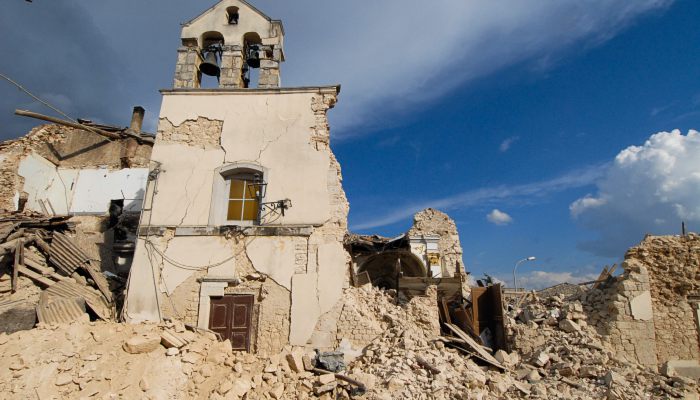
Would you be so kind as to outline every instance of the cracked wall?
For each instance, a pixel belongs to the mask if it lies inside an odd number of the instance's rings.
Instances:
[[[241,247],[243,259],[235,258],[233,268],[229,269],[230,283],[209,283],[205,281],[214,273],[175,272],[169,267],[156,267],[158,279],[167,282],[168,290],[152,283],[154,274],[144,240],[139,241],[133,266],[128,297],[127,319],[134,322],[160,319],[159,312],[173,307],[149,292],[154,286],[169,293],[170,299],[188,320],[193,321],[194,301],[198,302],[197,322],[206,325],[207,297],[202,293],[250,293],[256,297],[256,349],[261,352],[279,349],[288,344],[309,345],[319,318],[336,308],[349,281],[349,256],[341,244],[347,230],[348,203],[343,190],[340,166],[330,149],[327,111],[336,103],[337,87],[249,91],[245,93],[229,92],[204,92],[190,95],[186,92],[164,92],[159,132],[152,158],[158,166],[157,177],[148,187],[147,204],[152,197],[152,211],[144,213],[142,228],[177,232],[168,245],[166,254],[174,251],[173,241],[184,247],[178,262],[194,266],[210,263],[215,257],[206,258],[202,249],[221,238],[216,211],[216,186],[223,178],[218,171],[231,165],[254,165],[264,169],[267,188],[264,201],[291,199],[292,206],[281,215],[263,220],[265,226],[234,229],[237,240],[226,239],[229,249]],[[223,257],[223,250],[214,252]]]
[[[109,140],[92,132],[56,125],[39,125],[21,138],[0,143],[0,209],[15,211],[20,197],[29,199],[28,208],[41,212],[45,209],[39,206],[37,199],[50,200],[45,205],[48,213],[54,212],[58,214],[65,214],[69,212],[103,212],[107,210],[109,198],[101,204],[86,210],[81,207],[69,211],[68,205],[72,202],[76,184],[81,171],[98,171],[113,174],[122,169],[122,158],[127,140]],[[131,168],[136,171],[148,166],[152,148],[149,144],[137,145],[131,160]],[[84,191],[102,190],[105,182],[87,182],[90,178],[85,178]],[[96,195],[79,192],[80,200]],[[114,187],[116,182],[111,182],[107,186]],[[114,198],[122,198],[120,194]]]

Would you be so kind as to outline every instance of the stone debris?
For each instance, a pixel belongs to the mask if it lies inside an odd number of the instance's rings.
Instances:
[[[219,342],[212,334],[191,332],[178,321],[168,321],[159,325],[122,325],[110,322],[78,322],[0,336],[0,363],[9,367],[0,371],[0,391],[12,400],[39,395],[48,398],[187,398],[234,399],[473,399],[590,399],[697,398],[698,380],[676,374],[685,364],[669,364],[663,375],[643,366],[618,359],[610,347],[586,321],[587,317],[578,301],[568,302],[558,296],[542,300],[537,297],[508,314],[506,327],[512,351],[497,350],[492,357],[506,369],[501,370],[450,345],[451,338],[443,337],[421,324],[425,299],[415,298],[407,304],[400,304],[396,291],[384,291],[368,286],[348,289],[346,295],[370,309],[384,322],[382,334],[374,338],[353,361],[341,368],[342,355],[287,346],[280,354],[266,356],[232,351],[229,341]],[[171,334],[188,340],[179,348],[162,338]],[[327,371],[329,358],[338,362],[338,372]],[[580,328],[572,330],[567,320]]]

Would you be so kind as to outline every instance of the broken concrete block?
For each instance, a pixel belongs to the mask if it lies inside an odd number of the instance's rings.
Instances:
[[[288,363],[290,368],[293,372],[300,373],[304,371],[305,370],[304,365],[302,358],[303,358],[301,354],[297,353],[291,353],[286,355],[286,359]]]
[[[645,291],[640,295],[634,298],[630,302],[630,307],[632,315],[635,320],[649,321],[653,319],[652,299],[649,291]]]
[[[64,386],[73,382],[73,379],[71,375],[67,373],[60,373],[56,378],[55,385],[58,386]]]
[[[335,381],[328,384],[320,386],[316,386],[314,389],[314,394],[319,395],[334,390],[337,386],[337,381],[336,383]]]
[[[564,319],[559,322],[559,328],[567,333],[580,332],[581,330],[580,326],[576,323],[572,321],[567,319]]]
[[[665,362],[661,369],[661,373],[668,377],[682,376],[683,377],[690,378],[695,380],[700,379],[700,363],[696,360],[673,360]]]
[[[302,356],[302,360],[304,367],[304,368],[306,371],[310,371],[314,369],[314,366],[312,362],[310,357],[308,355],[304,355]]]
[[[135,336],[127,340],[123,345],[123,350],[131,354],[148,353],[155,350],[160,346],[161,338],[159,335],[153,333],[149,333],[143,335]]]
[[[175,347],[172,347],[167,349],[166,354],[168,356],[174,356],[179,354],[180,353],[179,349]]]
[[[180,348],[186,345],[188,342],[183,339],[175,332],[168,329],[165,329],[161,334],[161,342],[165,348],[170,348],[174,347],[176,348]]]
[[[334,374],[323,374],[318,376],[318,383],[321,385],[325,385],[335,381],[336,379]]]
[[[541,351],[542,352],[537,353],[533,359],[533,364],[539,367],[544,367],[550,360],[550,359],[549,355],[545,352]]]
[[[269,393],[270,396],[275,399],[281,399],[284,394],[284,390],[285,388],[284,384],[280,383],[276,385],[275,385]]]
[[[626,379],[620,374],[611,370],[605,375],[604,380],[605,384],[609,387],[618,386],[626,386],[628,383]]]

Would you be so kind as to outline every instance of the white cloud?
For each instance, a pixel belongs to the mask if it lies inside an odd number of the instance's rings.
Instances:
[[[597,185],[599,191],[594,195],[590,194],[572,203],[570,209],[572,216],[585,226],[599,233],[599,239],[581,244],[582,248],[595,254],[610,257],[621,256],[628,247],[641,240],[646,233],[667,234],[680,232],[681,220],[700,228],[700,133],[692,130],[685,136],[678,130],[654,134],[641,146],[631,146],[620,152]]]
[[[519,140],[519,136],[512,136],[502,141],[499,147],[499,151],[502,152],[507,152],[516,141]]]
[[[418,211],[430,207],[446,211],[458,208],[464,208],[490,204],[498,201],[515,200],[528,201],[566,190],[591,185],[599,179],[604,168],[603,164],[584,169],[576,170],[549,180],[517,185],[503,185],[491,187],[487,187],[466,191],[445,197],[425,200],[419,202],[401,205],[392,203],[389,211],[383,214],[370,216],[350,228],[354,230],[363,230],[390,225],[409,218]]]
[[[577,51],[605,42],[644,13],[662,9],[671,4],[672,0],[591,0],[586,2],[525,0],[515,1],[474,0],[470,1],[434,0],[426,8],[426,3],[412,0],[355,1],[349,2],[302,0],[291,2],[259,0],[255,5],[270,15],[284,20],[287,35],[285,41],[287,60],[283,67],[283,80],[286,85],[299,85],[339,83],[343,85],[338,107],[331,115],[333,126],[344,137],[365,134],[378,124],[385,125],[396,119],[387,116],[410,112],[425,103],[465,83],[519,62],[528,62],[534,70],[547,69],[558,63],[563,51],[576,46]]]
[[[512,223],[513,221],[512,217],[508,214],[497,209],[493,209],[486,217],[488,221],[494,224],[499,225],[506,225]]]
[[[664,9],[673,0],[635,0],[544,1],[536,0],[504,1],[479,0],[467,1],[435,0],[428,4],[416,0],[344,1],[299,0],[295,1],[255,0],[255,6],[273,18],[283,20],[286,32],[285,47],[286,62],[282,65],[282,80],[285,87],[341,83],[342,87],[339,106],[330,114],[336,138],[368,133],[373,128],[399,122],[406,113],[421,108],[427,102],[467,82],[520,62],[528,62],[534,69],[556,65],[563,51],[574,47],[578,50],[604,42],[643,14]],[[140,104],[156,115],[161,99],[157,90],[171,85],[181,22],[188,20],[208,7],[207,3],[188,0],[123,0],[118,2],[44,2],[38,5],[19,1],[9,2],[0,17],[0,32],[8,39],[0,43],[0,48],[26,62],[7,66],[5,72],[20,82],[31,82],[32,90],[64,93],[74,102],[78,115],[99,118],[111,123],[128,122],[130,106]],[[11,112],[24,96],[7,90],[8,95],[0,100],[0,123],[20,133]],[[69,27],[51,15],[80,16],[84,24]],[[52,59],[52,68],[40,68],[44,59]],[[148,46],[133,46],[144,38],[148,38]],[[156,120],[149,116],[150,126]]]
[[[530,290],[534,289],[539,290],[553,286],[562,283],[570,283],[574,284],[596,280],[598,278],[598,274],[580,274],[573,272],[551,272],[537,270],[526,272],[517,276],[517,281],[518,287],[525,288]],[[508,282],[510,287],[513,284],[512,279]]]

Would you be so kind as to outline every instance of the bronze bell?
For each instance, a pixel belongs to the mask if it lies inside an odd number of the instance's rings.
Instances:
[[[251,46],[248,51],[247,58],[247,64],[252,68],[259,68],[260,66],[260,59],[259,55],[258,48],[257,46]]]
[[[215,51],[209,51],[206,55],[204,61],[200,64],[199,68],[202,73],[206,75],[220,77],[220,69]]]

